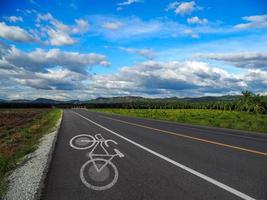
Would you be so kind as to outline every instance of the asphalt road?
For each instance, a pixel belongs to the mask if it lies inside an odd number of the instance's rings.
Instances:
[[[51,165],[45,183],[41,199],[69,200],[101,199],[116,200],[137,200],[141,199],[150,200],[164,199],[168,200],[175,199],[185,200],[190,199],[267,199],[267,137],[263,134],[249,133],[241,131],[186,125],[160,121],[127,117],[92,112],[77,110],[64,110],[63,119]],[[91,160],[88,153],[92,151],[93,145],[90,149],[80,150],[75,149],[70,146],[70,139],[81,134],[88,134],[92,136],[100,133],[104,139],[114,140],[117,144],[109,143],[109,154],[117,154],[114,148],[118,149],[125,157],[114,156],[112,160],[113,166],[104,160],[111,157],[99,156]],[[86,137],[73,139],[73,144],[82,146],[92,144]],[[104,154],[103,149],[98,145],[92,153]],[[108,164],[99,172],[97,171],[104,163]]]

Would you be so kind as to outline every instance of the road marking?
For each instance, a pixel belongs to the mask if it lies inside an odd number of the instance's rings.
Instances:
[[[91,148],[91,149],[88,155],[90,159],[81,166],[80,173],[80,178],[84,185],[89,188],[95,190],[100,191],[108,189],[112,187],[117,182],[119,173],[117,167],[112,163],[112,159],[117,156],[121,158],[125,156],[118,149],[114,149],[115,154],[110,154],[104,146],[109,147],[108,142],[112,143],[117,144],[117,142],[113,140],[109,139],[107,140],[103,138],[101,134],[97,134],[94,136],[87,134],[81,134],[75,136],[71,139],[69,143],[71,147],[77,150],[83,150]],[[112,170],[114,175],[111,181],[107,182],[102,182],[106,180],[110,177],[110,170]],[[99,146],[104,153],[95,153],[95,149]],[[82,141],[86,141],[86,146],[81,146],[80,143]],[[87,140],[78,140],[82,138],[87,138]],[[87,145],[90,141],[92,144]]]
[[[245,151],[251,153],[257,154],[263,156],[267,156],[267,152],[263,152],[250,149],[236,146],[223,143],[217,142],[210,140],[200,138],[186,135],[165,130],[155,128],[143,125],[130,122],[129,122],[122,120],[112,118],[104,116],[100,116],[103,118],[104,118],[116,121],[123,123],[125,123],[131,125],[140,127],[152,130],[166,133],[177,136],[190,139],[199,141],[216,145],[221,146],[238,150]]]
[[[174,124],[181,126],[187,129],[198,129],[209,128],[216,129],[220,131],[239,131],[236,129],[225,128],[211,127],[206,127],[203,125],[190,124],[186,125],[185,123],[180,123],[172,121],[163,120],[157,119],[149,119],[143,118],[143,119],[157,122],[161,122],[171,124],[173,125]],[[254,140],[259,141],[267,142],[267,138],[257,138],[249,136],[242,135],[233,133],[225,132],[218,132],[215,134],[220,135],[224,135],[236,137],[250,139]],[[97,113],[97,116],[105,118],[104,117],[104,116],[98,114],[103,114],[98,111],[90,111],[90,113]],[[208,132],[212,132],[214,135],[214,131],[206,129],[204,130],[200,130],[203,131]],[[103,113],[105,114],[121,116],[123,115],[117,114],[111,113],[113,114],[107,113]],[[265,134],[263,133],[255,133],[258,134]],[[87,110],[88,112],[88,109]],[[189,125],[191,126],[188,126]]]
[[[169,158],[148,148],[121,135],[89,119],[73,111],[73,113],[74,113],[84,119],[101,128],[119,137],[148,152],[172,164],[178,167],[207,181],[231,193],[243,199],[248,200],[255,200],[255,198],[253,198],[237,190],[218,181],[192,169]]]

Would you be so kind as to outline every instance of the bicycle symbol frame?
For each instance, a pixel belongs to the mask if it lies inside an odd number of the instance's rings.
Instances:
[[[81,134],[72,138],[69,143],[72,148],[79,150],[86,150],[92,148],[88,155],[90,159],[81,166],[80,172],[80,176],[81,180],[85,186],[94,190],[99,190],[97,191],[105,190],[110,188],[117,182],[118,178],[118,171],[116,166],[112,163],[112,159],[117,156],[121,158],[125,156],[118,149],[114,148],[114,154],[110,154],[105,147],[109,147],[108,143],[112,143],[117,144],[114,140],[106,139],[105,140],[101,134],[96,134],[94,137],[88,134]],[[95,183],[91,180],[92,181],[87,180],[85,173],[88,172],[90,178],[95,179],[95,182],[99,182],[103,181],[109,177],[110,168],[113,171],[114,175],[113,179],[108,183],[104,185],[100,186]],[[104,153],[95,153],[95,151],[98,146],[100,146]],[[87,168],[91,165],[92,165],[88,171]]]

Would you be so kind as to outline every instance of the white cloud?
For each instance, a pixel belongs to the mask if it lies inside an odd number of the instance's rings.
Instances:
[[[121,49],[123,51],[130,53],[136,54],[143,57],[147,59],[153,59],[155,57],[155,53],[152,49],[148,49],[144,48],[143,49],[131,48],[119,47],[119,49]]]
[[[95,16],[91,16],[90,19],[90,23],[92,27],[90,30],[91,30],[93,34],[97,34],[104,37],[105,38],[110,40],[127,39],[132,39],[145,36],[159,32],[162,27],[160,26],[162,26],[161,22],[152,20],[147,22],[143,21],[140,19],[136,17],[122,18],[118,18],[110,16],[97,15]]]
[[[99,35],[109,40],[120,40],[124,39],[131,40],[146,38],[159,38],[182,37],[187,37],[189,36],[193,38],[199,38],[202,33],[211,33],[215,32],[218,33],[218,28],[214,29],[206,26],[204,27],[190,27],[187,25],[181,24],[175,21],[160,19],[145,21],[137,17],[119,18],[114,17],[110,16],[97,15],[95,16],[91,16],[90,19],[91,28],[90,30],[93,35]],[[122,24],[122,26],[118,27],[118,24],[113,24],[113,22],[118,22]],[[104,23],[106,27],[102,27]],[[112,22],[112,24],[107,24],[107,23]]]
[[[148,20],[143,20],[140,18],[135,16],[127,17],[120,17],[101,15],[94,15],[89,17],[88,17],[91,27],[89,31],[92,35],[96,35],[101,36],[108,40],[133,40],[147,38],[173,38],[184,37],[189,36],[193,38],[198,38],[202,35],[229,35],[241,32],[244,30],[242,29],[237,29],[230,26],[224,25],[217,23],[208,23],[208,20],[204,18],[194,17],[188,19],[188,23],[194,23],[197,25],[193,26],[186,24],[179,23],[179,22],[164,18],[160,18]],[[119,23],[122,23],[121,27]]]
[[[190,29],[185,29],[184,32],[184,34],[188,35],[195,39],[198,39],[200,36],[196,33],[195,33]]]
[[[198,57],[210,59],[214,60],[221,61],[228,63],[232,65],[240,68],[257,69],[267,70],[267,52],[239,52],[241,53],[237,53],[217,54],[201,54],[197,55]]]
[[[58,49],[51,49],[47,51],[41,49],[37,49],[33,51],[29,52],[24,52],[20,50],[13,46],[7,51],[0,51],[2,55],[1,56],[1,60],[7,62],[12,69],[12,66],[34,72],[47,72],[50,68],[60,67],[63,69],[67,69],[78,73],[87,74],[87,70],[89,70],[92,66],[97,65],[108,66],[109,64],[105,56],[101,54],[89,53],[82,53],[74,52],[62,51]],[[0,45],[1,48],[6,48],[4,45]]]
[[[118,29],[124,25],[120,22],[107,22],[102,25],[102,26],[107,29],[111,30],[115,30]]]
[[[69,35],[68,33],[61,31],[52,29],[48,29],[47,32],[48,35],[50,39],[49,39],[48,43],[55,46],[69,45],[77,43],[77,40],[76,40]]]
[[[54,18],[51,13],[48,13],[43,15],[38,13],[36,21],[37,23],[37,27],[40,27],[43,34],[47,34],[49,37],[48,41],[46,41],[47,44],[56,45],[54,46],[70,45],[78,42],[78,39],[71,36],[76,35],[80,35],[86,33],[89,29],[89,25],[87,21],[83,19],[76,19],[75,21],[75,25],[67,25]],[[40,24],[44,21],[49,23],[45,26]]]
[[[239,24],[234,27],[243,29],[252,28],[267,28],[267,15],[257,15],[255,16],[248,16],[241,18],[244,20],[248,21],[247,23]]]
[[[163,97],[168,96],[190,96],[199,95],[205,93],[226,93],[234,91],[240,91],[243,87],[247,87],[247,84],[239,76],[230,73],[220,68],[212,67],[208,64],[203,62],[189,61],[184,62],[172,61],[167,62],[149,61],[139,63],[131,67],[124,67],[114,74],[104,75],[93,75],[92,80],[91,88],[93,88],[96,93],[107,93],[113,95],[130,95],[155,96],[159,96]]]
[[[256,15],[254,16],[246,16],[241,18],[246,21],[247,21],[247,23],[243,23],[235,25],[234,27],[238,29],[248,29],[267,28],[267,15]]]
[[[187,21],[189,24],[201,24],[201,25],[209,23],[207,22],[209,21],[205,18],[202,19],[197,16],[193,16],[195,17],[188,18]]]
[[[201,10],[203,8],[196,5],[195,1],[185,2],[179,2],[175,1],[175,2],[170,3],[165,10],[167,11],[172,10],[174,10],[175,13],[183,16],[184,15],[190,15],[193,11],[197,10]]]
[[[165,11],[174,10],[180,5],[180,3],[176,1],[174,2],[173,2],[167,5],[166,9],[165,10]]]
[[[0,22],[0,37],[4,38],[5,39],[17,42],[32,42],[36,40],[36,39],[31,36],[27,31],[17,26],[9,26],[4,23],[5,22]]]
[[[84,54],[76,52],[72,52],[62,51],[58,49],[51,49],[47,51],[39,49],[29,52],[23,52],[15,47],[0,43],[0,83],[4,88],[11,87],[7,89],[13,90],[11,86],[15,88],[20,88],[22,94],[26,90],[38,89],[38,95],[41,90],[85,90],[85,83],[91,79],[90,70],[95,65],[109,66],[109,63],[104,55],[100,54],[90,53]]]
[[[82,89],[84,86],[83,81],[87,79],[88,77],[79,73],[73,72],[66,69],[49,69],[47,73],[39,73],[41,72],[34,73],[29,77],[17,77],[14,79],[17,83],[37,89],[52,90],[67,90]]]
[[[266,93],[267,83],[267,71],[262,71],[258,69],[256,70],[249,70],[249,72],[248,73],[244,75],[244,78],[250,87],[250,89],[256,92],[263,93],[267,94]]]
[[[134,3],[138,3],[143,1],[141,0],[129,0],[116,4],[119,6],[123,6],[130,5]]]
[[[108,61],[97,58],[94,54],[86,55],[73,52],[65,52],[55,49],[47,51],[39,49],[26,53],[13,48],[11,49],[0,51],[2,56],[0,63],[0,82],[3,88],[0,92],[0,96],[3,96],[3,91],[9,90],[4,96],[15,98],[17,94],[21,95],[25,98],[49,97],[53,96],[63,99],[85,99],[103,96],[130,95],[139,95],[149,97],[190,96],[213,95],[237,93],[244,89],[249,89],[258,92],[262,92],[266,90],[267,84],[267,72],[260,69],[250,69],[241,73],[233,73],[211,65],[205,62],[193,61],[149,61],[138,63],[133,66],[123,67],[116,72],[109,74],[102,74],[90,75],[83,70],[92,64],[103,64]],[[7,48],[3,44],[1,48]],[[12,90],[11,84],[14,86]]]
[[[128,6],[135,3],[141,3],[144,1],[142,0],[127,0],[123,2],[116,4],[119,6],[115,9],[118,11],[124,10],[123,9],[124,6]]]
[[[81,34],[86,33],[89,29],[89,25],[87,21],[83,19],[76,19],[75,22],[76,22],[76,26],[74,26],[72,32],[75,34]]]
[[[38,12],[34,9],[16,9],[16,13],[17,12],[23,13],[22,14],[27,16],[32,14],[36,14]]]
[[[10,22],[15,22],[13,23],[18,22],[23,22],[23,18],[20,16],[8,16],[10,17],[5,17],[6,20]]]

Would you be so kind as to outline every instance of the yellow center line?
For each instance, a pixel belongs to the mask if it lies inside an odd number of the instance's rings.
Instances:
[[[240,147],[223,143],[217,142],[210,140],[200,138],[186,135],[170,131],[160,129],[147,126],[130,122],[129,122],[122,120],[112,118],[108,117],[100,116],[107,119],[109,119],[123,123],[131,125],[148,129],[165,133],[181,137],[190,139],[199,141],[216,145],[225,147],[234,149],[251,153],[257,154],[263,156],[267,156],[267,152],[256,151],[256,150],[245,148]]]

